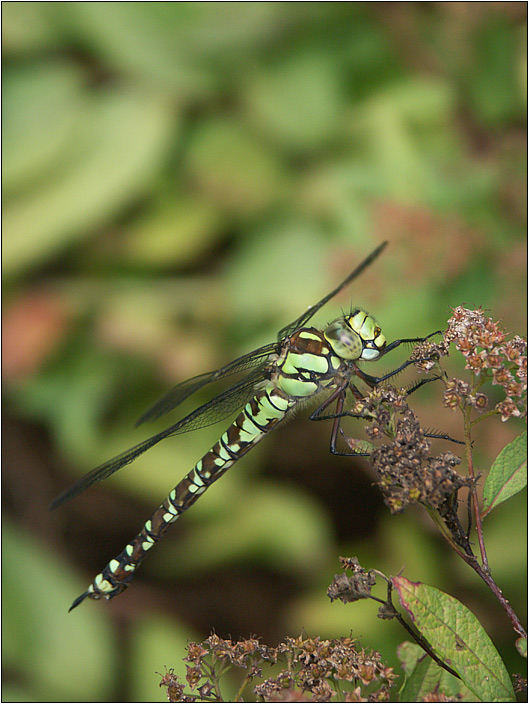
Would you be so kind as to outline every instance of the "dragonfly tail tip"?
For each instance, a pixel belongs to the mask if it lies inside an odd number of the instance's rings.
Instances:
[[[68,613],[69,613],[81,603],[85,598],[89,596],[89,592],[87,591],[75,599],[68,611]]]

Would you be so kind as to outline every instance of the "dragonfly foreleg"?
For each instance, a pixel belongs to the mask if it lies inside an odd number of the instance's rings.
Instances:
[[[379,384],[397,375],[410,365],[415,362],[411,360],[407,360],[397,368],[386,374],[379,377],[372,376],[359,369],[356,370],[356,374],[369,386],[373,388]]]
[[[406,360],[397,368],[381,376],[373,376],[368,374],[358,367],[356,370],[356,374],[368,385],[372,388],[381,383],[397,375],[417,360]],[[425,341],[431,337],[440,333],[442,331],[436,331],[423,338],[411,338],[399,339],[394,341],[385,347],[383,354],[384,356],[389,352],[406,343],[420,343]]]
[[[385,347],[384,351],[384,355],[403,344],[412,343],[421,343],[434,336],[441,333],[443,331],[438,330],[422,338],[409,338],[399,339],[394,341]]]

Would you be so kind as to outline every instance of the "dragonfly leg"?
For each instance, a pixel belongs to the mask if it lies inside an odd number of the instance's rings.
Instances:
[[[362,418],[363,416],[358,414],[354,414],[349,411],[343,411],[343,408],[347,389],[349,388],[357,400],[361,400],[365,397],[350,381],[348,385],[345,383],[338,388],[309,416],[309,419],[314,421],[331,420],[339,419],[345,417],[355,417]],[[323,414],[323,411],[336,400],[337,401],[336,412]]]
[[[422,338],[409,338],[399,339],[394,341],[385,347],[383,354],[385,355],[389,352],[403,344],[410,343],[421,343],[438,334],[441,334],[442,331],[438,330]]]
[[[464,445],[463,441],[456,440],[447,434],[436,431],[428,431],[424,432],[424,436],[429,438],[438,439],[442,439],[447,440],[456,444]],[[410,395],[426,384],[431,382],[440,380],[442,377],[439,375],[433,377],[425,378],[415,383],[410,387],[406,391],[406,396]]]
[[[407,367],[414,363],[414,360],[406,360],[397,368],[381,376],[373,376],[368,374],[358,367],[356,370],[356,374],[367,384],[372,388],[380,383],[397,375]],[[384,348],[384,356],[389,352],[403,344],[410,343],[418,343],[423,342],[433,336],[441,333],[441,331],[436,331],[423,338],[408,338],[395,340]]]
[[[406,396],[409,396],[414,393],[420,388],[426,384],[431,382],[440,380],[442,377],[440,375],[424,378],[414,383],[406,389]]]
[[[360,369],[356,369],[356,374],[369,386],[373,388],[379,384],[397,375],[410,365],[414,363],[413,361],[407,360],[397,368],[379,377],[372,376]]]
[[[424,437],[435,439],[441,439],[446,440],[452,442],[456,444],[465,445],[464,441],[460,441],[451,437],[448,434],[428,431],[423,433]]]
[[[365,415],[343,410],[345,398],[345,389],[341,386],[319,406],[310,416],[310,420],[334,420],[333,424],[330,442],[330,450],[332,454],[343,456],[369,456],[370,453],[360,452],[359,451],[347,452],[340,451],[336,446],[337,437],[339,432],[345,437],[340,424],[341,419],[346,417],[351,418],[366,419]],[[427,438],[447,440],[456,444],[464,444],[464,442],[455,439],[447,434],[436,431],[428,431],[423,434]],[[440,375],[420,380],[406,390],[406,396],[410,395],[426,384],[441,379]],[[364,397],[355,385],[350,382],[349,387],[356,399],[360,400]],[[365,375],[368,379],[364,379],[364,375],[359,375],[368,385],[372,387],[376,386],[376,378]],[[337,403],[335,413],[322,413],[335,399]]]
[[[370,453],[357,451],[345,452],[338,449],[336,444],[339,431],[344,436],[341,426],[341,418],[348,417],[362,418],[362,414],[353,414],[352,412],[343,410],[347,390],[347,386],[344,385],[340,387],[315,410],[310,416],[310,420],[333,420],[333,424],[330,441],[330,452],[335,455],[344,456],[357,456],[368,457]],[[329,414],[323,414],[323,412],[333,401],[336,401],[336,406],[335,413]],[[352,384],[348,384],[356,398],[363,398],[361,392]]]

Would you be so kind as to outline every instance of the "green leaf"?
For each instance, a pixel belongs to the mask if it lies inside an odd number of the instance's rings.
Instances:
[[[238,3],[217,3],[213,6],[202,3],[156,3],[104,3],[97,5],[90,3],[65,3],[55,10],[56,15],[71,27],[78,41],[91,47],[102,62],[114,72],[132,76],[134,80],[171,94],[181,103],[189,99],[215,94],[222,88],[229,91],[230,81],[238,91],[240,84],[239,73],[247,70],[246,51],[253,62],[255,42],[270,40],[284,20],[285,10],[279,3],[247,3],[242,11]]]
[[[428,641],[437,655],[459,675],[466,686],[482,701],[497,701],[506,702],[515,701],[514,691],[506,668],[491,640],[477,619],[461,602],[437,589],[420,583],[415,583],[403,577],[394,577],[392,582],[399,595],[400,602],[412,619],[417,629]]]
[[[49,169],[44,182],[35,184],[17,198],[10,198],[4,206],[4,220],[3,257],[4,273],[14,274],[50,259],[67,246],[72,245],[106,222],[141,193],[149,188],[152,176],[161,165],[168,142],[175,129],[176,115],[167,100],[138,89],[134,90],[116,87],[111,91],[100,90],[91,95],[70,134],[70,146],[62,161]],[[12,164],[13,172],[22,171],[22,166]],[[11,119],[16,120],[16,112]]]
[[[3,148],[3,196],[8,197],[30,187],[35,187],[36,183],[43,185],[71,149],[76,127],[86,108],[86,99],[83,93],[86,78],[82,70],[72,64],[61,62],[43,61],[37,65],[25,64],[12,66],[4,71]]]
[[[492,466],[485,483],[483,493],[484,507],[482,512],[483,518],[496,506],[520,491],[527,485],[527,431],[524,431],[501,451]]]
[[[213,204],[223,209],[232,209],[243,215],[258,212],[273,203],[287,185],[282,166],[275,153],[238,121],[225,118],[216,118],[199,123],[195,129],[187,153],[187,169],[200,190]]]
[[[108,701],[115,689],[116,658],[117,646],[108,616],[104,609],[90,608],[69,615],[68,609],[73,597],[86,587],[84,580],[80,581],[65,561],[57,558],[57,550],[45,545],[45,536],[32,535],[4,517],[3,530],[3,607],[2,611],[3,663],[12,685],[18,688],[17,701],[80,701],[80,691],[85,701]]]
[[[146,267],[167,268],[177,264],[181,266],[197,260],[220,237],[223,231],[221,227],[222,220],[216,210],[207,199],[186,197],[172,192],[168,196],[164,196],[147,212],[128,228],[123,251],[118,254],[123,258]]]
[[[464,701],[471,701],[470,693],[463,683],[434,662],[417,643],[404,642],[396,650],[406,675],[404,682],[399,694],[400,701],[404,702],[423,701],[428,694],[435,692],[453,698],[461,694]]]
[[[342,92],[339,68],[326,51],[317,51],[313,46],[309,52],[299,52],[289,59],[281,61],[276,67],[267,67],[267,71],[255,77],[248,87],[246,94],[250,112],[260,127],[265,129],[273,139],[284,144],[288,150],[299,149],[312,149],[329,142],[337,133],[345,107]]]

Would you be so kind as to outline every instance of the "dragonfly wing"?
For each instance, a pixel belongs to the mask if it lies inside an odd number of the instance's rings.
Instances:
[[[254,395],[256,384],[263,380],[262,370],[258,369],[252,372],[235,385],[193,411],[177,423],[115,457],[99,466],[84,476],[54,499],[50,505],[50,509],[54,509],[80,494],[94,484],[109,477],[165,438],[209,426],[229,416],[242,406]]]
[[[218,370],[199,375],[185,381],[175,386],[151,406],[140,418],[136,423],[136,427],[145,422],[152,421],[168,413],[197,391],[208,384],[226,377],[252,368],[263,363],[264,359],[276,349],[276,342],[257,349],[237,359]]]
[[[275,351],[277,345],[273,343],[257,349],[241,357],[218,370],[194,377],[174,387],[162,397],[141,416],[136,425],[159,418],[172,410],[197,391],[206,385],[230,375],[252,368],[262,363],[263,358]],[[281,341],[297,329],[304,326],[323,306],[359,275],[379,256],[388,243],[385,241],[363,260],[346,278],[340,285],[328,294],[315,305],[311,307],[294,321],[280,330],[277,340]]]
[[[352,281],[360,275],[380,254],[387,245],[388,241],[385,241],[366,257],[346,278],[340,285],[328,294],[316,304],[312,306],[293,322],[281,329],[278,335],[278,340],[282,340],[299,328],[305,326],[308,321],[330,300]]]
[[[175,386],[160,398],[141,415],[134,425],[138,426],[145,422],[152,421],[169,412],[179,405],[186,399],[211,381],[216,372],[209,372],[193,377]]]

